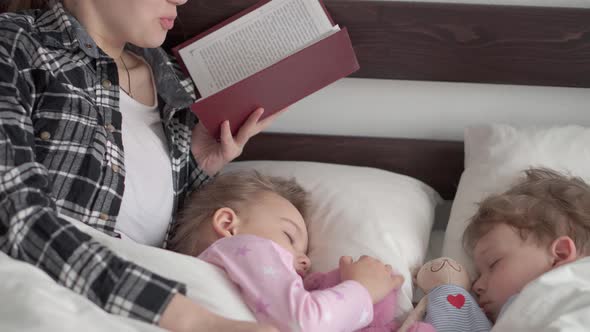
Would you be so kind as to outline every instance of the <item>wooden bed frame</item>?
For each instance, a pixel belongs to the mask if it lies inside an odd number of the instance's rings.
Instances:
[[[590,9],[465,4],[351,0],[323,0],[325,5],[337,24],[348,28],[361,68],[353,77],[393,79],[579,87],[590,88]],[[453,198],[463,167],[463,142],[287,134],[261,134],[249,141],[241,160],[304,160],[376,167],[418,178],[435,188],[446,199]],[[201,32],[230,16],[258,2],[258,0],[191,0],[179,9],[179,24],[170,33],[165,45],[168,49]]]

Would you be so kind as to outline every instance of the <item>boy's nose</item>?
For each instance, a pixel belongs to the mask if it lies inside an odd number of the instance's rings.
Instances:
[[[481,296],[485,290],[483,286],[483,283],[480,277],[473,283],[472,288],[473,292],[474,292],[479,296]]]
[[[311,265],[311,262],[309,258],[305,255],[300,255],[296,260],[296,264],[295,268],[297,273],[302,277],[304,277],[310,269]]]

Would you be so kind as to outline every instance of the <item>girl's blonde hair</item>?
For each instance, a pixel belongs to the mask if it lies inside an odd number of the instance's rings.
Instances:
[[[308,207],[308,194],[294,179],[266,176],[254,171],[226,173],[216,177],[200,189],[191,194],[186,206],[180,213],[178,220],[167,246],[171,250],[190,255],[198,255],[197,249],[198,237],[198,228],[201,223],[209,221],[217,210],[224,207],[229,207],[239,215],[242,210],[257,202],[263,193],[274,193],[288,200],[301,214],[305,221]]]

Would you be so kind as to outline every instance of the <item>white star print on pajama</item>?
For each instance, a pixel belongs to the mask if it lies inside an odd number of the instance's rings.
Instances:
[[[361,314],[361,316],[358,323],[366,325],[367,324],[370,322],[370,315],[368,311],[367,310],[363,310]]]
[[[273,268],[272,266],[265,266],[263,269],[263,273],[271,277],[275,277],[276,273]]]
[[[267,322],[277,327],[281,331],[312,331],[330,332],[353,331],[363,328],[373,320],[373,303],[368,291],[356,281],[346,281],[327,289],[310,292],[302,288],[302,280],[293,267],[293,256],[286,250],[270,240],[251,235],[238,235],[218,240],[198,257],[223,268],[231,280],[239,286],[243,297],[259,322]]]

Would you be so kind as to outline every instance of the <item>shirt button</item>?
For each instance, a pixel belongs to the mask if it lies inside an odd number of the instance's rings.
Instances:
[[[115,131],[115,127],[111,124],[106,125],[105,127],[108,131],[112,133],[113,132]]]
[[[101,213],[99,216],[100,219],[104,221],[107,221],[109,217],[106,213]]]
[[[86,43],[85,46],[88,50],[89,49],[93,48],[93,45],[90,43]]]
[[[102,85],[105,89],[109,89],[112,85],[112,82],[110,80],[106,79],[102,81]]]
[[[51,134],[47,131],[43,131],[42,133],[41,131],[40,138],[44,141],[46,141],[50,139],[51,138]]]
[[[114,173],[118,173],[120,171],[120,167],[117,165],[112,165],[111,168]]]

